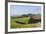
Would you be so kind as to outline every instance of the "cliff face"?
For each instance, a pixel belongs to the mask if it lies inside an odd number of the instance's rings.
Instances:
[[[35,15],[37,16],[32,16],[33,19],[41,19],[41,16]]]
[[[28,22],[28,24],[36,23],[40,22],[41,24],[41,16],[39,15],[34,15],[36,16],[31,16]]]

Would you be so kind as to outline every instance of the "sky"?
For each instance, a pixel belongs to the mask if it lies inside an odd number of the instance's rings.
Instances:
[[[41,6],[34,6],[28,5],[30,6],[24,5],[10,5],[10,12],[11,16],[16,15],[28,14],[30,13],[31,14],[40,14],[41,12]]]

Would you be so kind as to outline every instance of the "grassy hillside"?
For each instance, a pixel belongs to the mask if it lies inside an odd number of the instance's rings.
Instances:
[[[30,18],[28,17],[21,17],[23,18],[18,18],[12,19],[11,17],[11,28],[31,28],[40,27],[40,26],[39,22],[34,24],[28,24],[28,22]],[[17,21],[19,22],[26,23],[24,24],[20,24],[15,22]]]

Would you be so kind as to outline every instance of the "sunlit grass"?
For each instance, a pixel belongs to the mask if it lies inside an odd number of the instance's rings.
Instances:
[[[28,20],[31,18],[25,17],[23,18],[21,18],[11,19],[11,28],[34,28],[39,27],[39,24],[38,23],[32,24],[28,24]],[[16,21],[23,22],[27,24],[19,24],[14,21]]]

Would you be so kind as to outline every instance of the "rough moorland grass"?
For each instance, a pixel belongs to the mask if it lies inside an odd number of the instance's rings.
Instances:
[[[28,23],[28,22],[30,18],[26,17],[21,17],[23,18],[17,18],[13,20],[17,21],[27,23]]]
[[[28,24],[28,20],[31,18],[23,17],[25,18],[21,18],[11,19],[11,28],[32,28],[39,27],[39,24],[38,23],[32,24]],[[14,21],[16,21],[23,22],[27,24],[19,24]]]

